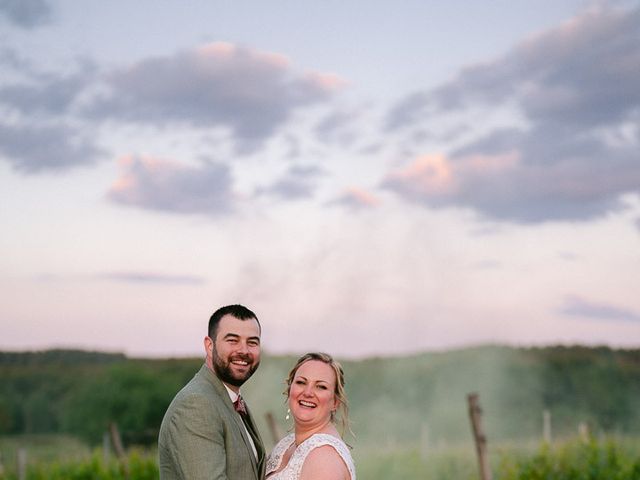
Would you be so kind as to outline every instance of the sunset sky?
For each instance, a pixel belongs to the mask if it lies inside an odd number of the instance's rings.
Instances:
[[[0,350],[77,348],[124,352],[132,356],[200,356],[208,318],[217,306],[239,302],[254,310],[263,324],[263,349],[277,354],[321,350],[345,357],[400,354],[489,343],[523,346],[575,343],[640,348],[640,3],[627,1],[530,0],[479,2],[454,1],[248,1],[0,0]]]

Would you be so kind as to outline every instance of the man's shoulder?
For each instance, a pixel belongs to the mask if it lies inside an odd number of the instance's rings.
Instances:
[[[195,375],[176,395],[176,399],[182,398],[202,396],[208,398],[214,398],[219,397],[221,388],[216,383],[221,383],[213,373],[204,365]]]
[[[191,418],[198,419],[214,417],[221,415],[224,410],[222,406],[223,401],[213,382],[208,379],[206,375],[202,375],[202,369],[175,395],[168,407],[163,420],[163,426],[168,422],[173,421],[178,418]]]

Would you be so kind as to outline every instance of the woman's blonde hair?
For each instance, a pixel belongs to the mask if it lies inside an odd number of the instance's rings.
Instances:
[[[309,361],[320,361],[330,366],[334,372],[336,380],[334,393],[339,403],[337,410],[341,410],[341,414],[338,422],[340,426],[341,433],[343,434],[347,428],[352,434],[349,423],[348,412],[348,403],[345,390],[345,382],[343,369],[339,362],[335,361],[331,355],[325,353],[315,352],[311,352],[303,355],[298,359],[296,363],[290,371],[287,378],[287,388],[284,394],[289,397],[290,388],[296,373],[301,365]],[[336,423],[336,415],[332,411],[331,421]]]

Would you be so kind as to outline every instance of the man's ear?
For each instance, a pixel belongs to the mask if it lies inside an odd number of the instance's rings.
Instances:
[[[213,341],[209,336],[205,336],[204,341],[204,345],[206,354],[209,355],[212,353],[213,345]]]

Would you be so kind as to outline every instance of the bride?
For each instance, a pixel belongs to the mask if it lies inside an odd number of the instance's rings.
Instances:
[[[290,412],[294,419],[294,432],[286,436],[276,445],[267,462],[266,480],[356,480],[355,467],[348,447],[342,439],[334,423],[337,409],[342,409],[342,427],[348,426],[347,403],[344,388],[344,376],[342,368],[330,355],[322,353],[307,353],[299,359],[288,375],[286,393]]]

